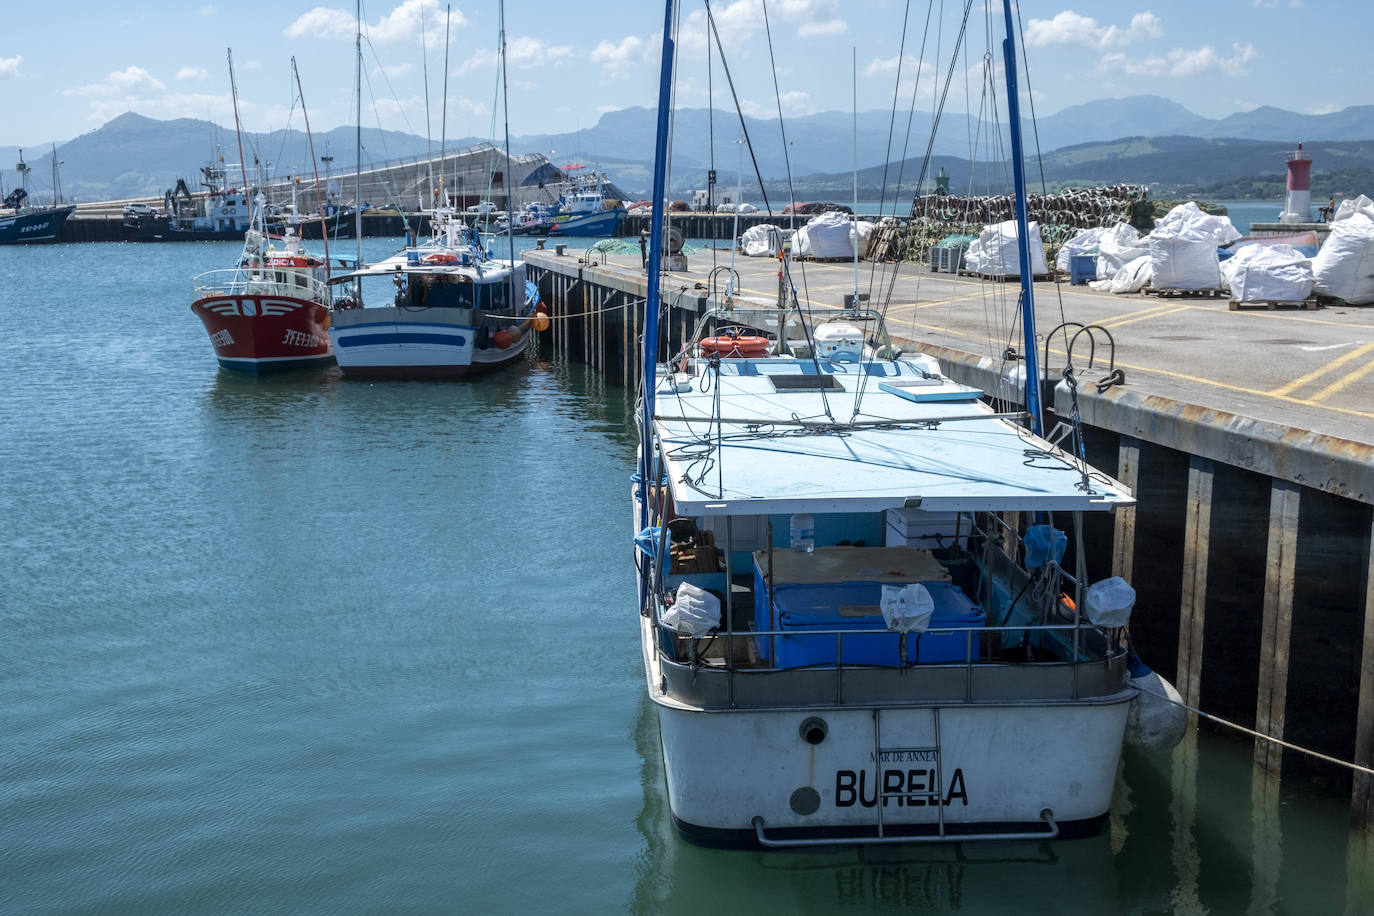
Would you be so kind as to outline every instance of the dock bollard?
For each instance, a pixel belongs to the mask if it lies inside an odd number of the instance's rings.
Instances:
[[[555,246],[555,253],[559,256],[563,256],[565,252],[566,245],[560,243]]]
[[[546,239],[540,238],[536,240],[536,250],[544,250],[545,246]]]

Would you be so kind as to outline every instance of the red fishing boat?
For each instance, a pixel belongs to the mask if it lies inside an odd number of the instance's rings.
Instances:
[[[301,248],[301,240],[289,228],[279,248],[255,228],[246,233],[245,247],[237,268],[208,271],[195,277],[195,300],[190,308],[203,322],[221,366],[231,370],[260,373],[334,363],[329,333],[331,302],[325,261],[310,255]]]

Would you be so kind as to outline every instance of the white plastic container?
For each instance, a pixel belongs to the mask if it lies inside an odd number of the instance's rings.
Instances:
[[[806,513],[799,513],[791,516],[790,523],[790,548],[798,552],[813,553],[815,545],[815,530],[813,517]]]

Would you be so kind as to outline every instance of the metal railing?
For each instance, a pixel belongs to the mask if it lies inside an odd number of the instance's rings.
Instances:
[[[293,270],[264,268],[232,268],[209,271],[198,275],[194,281],[195,298],[200,299],[215,296],[233,296],[254,295],[287,297],[312,301],[327,307],[331,304],[331,294],[327,285],[314,277]]]

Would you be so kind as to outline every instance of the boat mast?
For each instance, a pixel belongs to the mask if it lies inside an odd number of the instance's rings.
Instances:
[[[361,0],[357,0],[355,8],[356,42],[356,109],[355,140],[355,223],[356,253],[355,270],[362,266],[362,240],[361,159],[361,78],[362,68],[361,27]]]
[[[1027,204],[1014,41],[1015,32],[1010,0],[1003,0],[1006,34],[1003,44],[1008,111],[1012,154],[1021,292],[1021,316],[1023,328],[1025,405],[1030,418],[1031,433],[1042,435],[1043,431],[1034,311]]]
[[[242,179],[242,188],[245,200],[249,201],[251,214],[252,203],[249,199],[248,181],[246,175],[246,166],[243,153],[241,125],[237,101],[236,83],[232,59],[232,48],[227,48],[227,58],[231,83],[231,95],[234,113]]]
[[[499,3],[500,37],[500,49],[505,153],[506,159],[503,182],[506,192],[507,230],[512,289],[510,302],[514,304],[516,292],[513,287],[514,279],[514,256],[512,220],[513,214],[513,203],[511,179],[511,163],[509,134],[506,52],[506,36],[504,22],[504,0]]]
[[[326,281],[330,275],[330,261],[328,245],[328,232],[323,199],[319,179],[317,162],[313,145],[313,135],[310,128],[307,111],[295,58],[294,55],[291,59],[292,68],[296,81],[298,92],[301,98],[303,115],[305,121],[314,177],[324,250]]]
[[[58,206],[61,204],[60,193],[60,187],[58,179],[58,162],[56,156],[55,141],[52,145],[52,164],[53,180],[54,206]]]
[[[675,45],[672,32],[674,17],[675,0],[666,0],[654,164],[647,281],[641,379],[643,393],[640,438],[640,479],[638,483],[640,508],[640,530],[649,525],[649,498],[651,478],[656,485],[657,466],[653,449],[653,425],[658,346],[658,318],[660,303],[660,270],[664,238],[663,234],[673,68]]]

